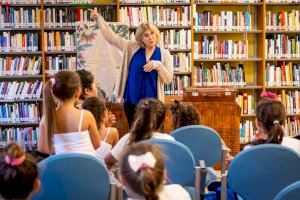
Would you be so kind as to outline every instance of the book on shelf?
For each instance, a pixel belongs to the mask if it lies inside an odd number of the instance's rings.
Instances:
[[[299,136],[300,134],[300,120],[299,116],[294,116],[296,117],[287,117],[286,121],[285,119],[284,132],[287,137],[288,136],[292,137]]]
[[[32,128],[34,127],[20,128],[9,128],[1,129],[1,126],[0,128],[0,148],[5,148],[8,144],[12,142],[16,142],[20,145],[25,149],[31,150],[36,148],[37,146],[37,142],[39,129],[38,127]]]
[[[176,53],[171,55],[173,59],[174,68],[174,72],[191,72],[191,53]]]
[[[300,58],[300,35],[291,36],[284,34],[271,34],[266,36],[266,47],[265,51],[266,51],[267,58]]]
[[[191,30],[179,29],[181,30],[165,30],[161,32],[160,37],[160,42],[159,46],[162,48],[168,49],[171,50],[181,50],[190,49],[191,47]],[[130,35],[130,40],[136,41],[135,40],[135,33],[132,32]]]
[[[300,100],[299,91],[291,91],[281,90],[281,93],[276,96],[278,96],[278,100],[282,102],[286,109],[286,113],[289,114],[298,114],[300,113],[300,109],[299,104]]]
[[[62,8],[58,7],[60,8],[46,8],[44,11],[44,16],[45,26],[46,28],[57,27],[63,27],[61,28],[68,27],[74,27],[75,31],[76,21],[91,21],[90,18],[90,13],[91,12],[86,9],[78,8]],[[101,14],[106,21],[113,21],[114,19],[114,12],[112,9],[104,8],[100,8],[94,7],[93,9],[97,12]]]
[[[165,84],[164,88],[165,94],[166,95],[183,95],[183,88],[186,87],[191,86],[191,80],[189,76],[177,76],[173,77],[173,80],[171,84]]]
[[[33,52],[38,50],[38,47],[39,37],[38,33],[18,33],[2,32],[4,33],[0,34],[0,52]]]
[[[149,22],[157,26],[190,26],[191,24],[191,20],[190,22],[191,16],[190,7],[188,6],[184,6],[173,8],[166,8],[158,6],[151,7],[149,6],[147,7],[123,7],[120,9],[120,13],[121,21],[126,23],[130,25],[131,26],[138,26],[142,23]]]
[[[217,35],[213,35],[215,36],[202,36],[201,40],[199,41],[194,41],[194,58],[197,59],[241,59],[248,58],[248,40],[241,41],[237,41],[229,40],[219,41]]]
[[[38,80],[34,82],[19,82],[15,81],[11,82],[0,82],[0,100],[5,100],[24,99],[37,99],[41,98],[43,83],[42,81],[38,81]]]
[[[254,138],[254,130],[253,121],[249,120],[245,120],[240,123],[240,143],[247,143],[253,140]]]
[[[236,101],[237,103],[241,108],[241,114],[253,114],[255,113],[255,109],[254,107],[255,103],[254,102],[254,98],[252,94],[248,94],[247,92],[244,92],[240,94],[236,97]]]
[[[246,86],[246,82],[245,77],[244,68],[243,64],[239,64],[235,67],[230,67],[229,63],[221,64],[222,63],[217,63],[210,68],[206,67],[202,62],[199,66],[194,66],[194,85],[197,86],[240,86],[238,87]]]
[[[39,28],[40,26],[40,19],[41,9],[37,8],[33,9],[24,9],[22,6],[19,10],[13,7],[5,6],[1,6],[0,4],[0,28]]]
[[[35,123],[39,122],[41,118],[40,105],[36,103],[19,103],[7,104],[8,103],[0,105],[0,123],[17,123],[28,122]]]
[[[300,30],[300,17],[299,10],[293,10],[289,11],[283,11],[277,12],[267,11],[266,14],[266,29],[267,31],[274,30],[274,31],[279,30],[291,30],[289,31],[296,30]]]
[[[75,71],[76,69],[76,57],[63,55],[58,55],[60,56],[46,56],[46,64],[45,73],[48,75],[52,75],[62,70]]]
[[[76,39],[76,35],[73,31],[73,33],[68,32],[52,31],[50,32],[44,32],[44,44],[46,45],[47,49],[47,51],[75,51],[76,49],[76,45],[75,43]]]
[[[4,4],[36,4],[41,3],[41,0],[0,0],[0,5],[1,3]]]
[[[214,13],[211,11],[202,11],[204,12],[194,14],[195,21],[194,22],[194,29],[198,31],[201,30],[223,31],[239,31],[250,30],[252,29],[251,16],[250,12],[232,11],[220,11],[220,13]]]
[[[4,58],[0,57],[0,76],[5,76],[9,75],[10,76],[29,75],[39,75],[41,70],[42,58],[40,57],[31,57],[33,58],[25,57],[6,57]]]
[[[265,71],[266,81],[266,86],[300,86],[300,64],[289,62],[277,62],[277,65],[271,63],[267,63],[267,66]]]

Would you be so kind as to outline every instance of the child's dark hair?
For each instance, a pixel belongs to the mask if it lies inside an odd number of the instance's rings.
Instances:
[[[60,100],[63,101],[68,100],[74,97],[75,94],[80,90],[81,86],[81,82],[79,77],[76,72],[66,71],[60,71],[54,75],[51,79],[46,82],[44,89],[44,109],[46,126],[46,130],[49,150],[52,151],[52,139],[53,129],[56,122],[55,111],[55,107],[56,107],[53,95],[54,96]]]
[[[173,116],[172,125],[173,129],[176,129],[184,126],[193,125],[199,125],[200,123],[200,118],[198,113],[196,109],[191,105],[183,105],[177,100],[175,100],[171,106],[170,109]]]
[[[264,98],[257,104],[256,111],[256,116],[257,120],[261,123],[264,133],[268,135],[268,139],[266,140],[259,139],[254,141],[250,144],[255,145],[256,145],[264,143],[270,143],[281,144],[283,137],[284,133],[282,128],[286,115],[285,109],[284,105],[280,101],[268,98]]]
[[[149,139],[152,137],[152,132],[156,130],[160,130],[161,127],[163,123],[165,117],[166,111],[165,105],[160,101],[152,98],[147,98],[139,101],[139,102],[136,109],[135,118],[131,131],[130,130],[131,134],[129,140],[129,144],[137,142],[142,140]]]
[[[92,73],[84,69],[81,69],[76,71],[80,78],[82,86],[82,92],[80,96],[80,99],[85,100],[85,89],[89,89],[92,90],[92,85],[94,81],[94,77]]]
[[[38,176],[38,170],[35,162],[33,158],[30,154],[26,154],[20,146],[15,143],[10,143],[7,147],[5,151],[1,156],[0,161],[0,192],[1,196],[5,199],[25,199],[29,196],[33,189]]]
[[[137,143],[129,146],[124,151],[120,161],[120,171],[123,178],[126,182],[131,190],[135,193],[142,197],[143,197],[147,200],[157,200],[159,199],[157,194],[159,189],[163,182],[164,177],[164,173],[165,167],[163,155],[160,151],[158,147],[152,144],[142,143]],[[144,155],[149,152],[152,153],[156,161],[154,167],[150,167],[146,165],[146,167],[141,167],[135,172],[130,166],[128,159],[129,155],[136,155],[134,156]]]
[[[83,102],[82,108],[87,110],[91,112],[95,118],[95,121],[96,119],[98,130],[100,127],[100,125],[103,120],[104,116],[105,109],[106,111],[107,109],[105,103],[105,102],[98,97],[91,97],[87,99]]]

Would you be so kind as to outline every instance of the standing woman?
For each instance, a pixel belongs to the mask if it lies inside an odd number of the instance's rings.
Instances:
[[[115,32],[111,30],[102,16],[93,10],[91,10],[91,19],[96,20],[101,31],[104,37],[107,41],[121,50],[123,54],[123,61],[121,66],[118,80],[115,88],[114,95],[118,98],[124,99],[124,109],[130,128],[134,118],[135,108],[140,99],[149,98],[156,98],[164,103],[164,84],[171,83],[173,76],[173,60],[170,52],[157,46],[160,41],[160,33],[157,27],[150,23],[144,23],[139,26],[136,31],[136,41],[127,40],[118,36]]]

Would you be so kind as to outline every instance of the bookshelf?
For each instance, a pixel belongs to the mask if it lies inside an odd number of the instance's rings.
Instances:
[[[277,0],[252,0],[245,2],[238,0],[231,2],[208,2],[208,0],[188,0],[177,2],[166,1],[166,2],[143,0],[138,3],[127,0],[69,0],[59,4],[59,0],[27,0],[28,4],[24,4],[22,0],[0,0],[0,6],[7,6],[13,10],[22,11],[30,10],[36,13],[35,22],[30,22],[31,26],[26,26],[19,21],[17,26],[4,26],[0,24],[0,37],[9,33],[12,37],[17,34],[36,34],[38,38],[35,48],[17,51],[7,51],[3,49],[0,42],[0,82],[45,82],[49,76],[58,70],[76,68],[72,65],[56,67],[54,63],[76,63],[76,47],[62,49],[62,43],[49,43],[45,41],[58,40],[62,38],[62,33],[73,35],[75,31],[75,20],[88,20],[89,16],[86,9],[97,7],[107,21],[121,21],[130,24],[130,37],[134,38],[134,33],[140,22],[149,21],[157,25],[162,34],[164,43],[160,46],[169,49],[175,62],[173,84],[166,86],[166,101],[177,99],[182,99],[182,86],[217,85],[221,83],[220,76],[216,76],[214,80],[207,81],[199,80],[199,73],[215,73],[229,69],[231,74],[239,71],[240,75],[226,81],[232,81],[225,84],[235,86],[244,100],[250,96],[251,102],[245,110],[254,110],[262,90],[272,91],[280,95],[285,92],[287,98],[289,93],[296,102],[295,91],[300,91],[300,50],[294,47],[298,45],[296,37],[300,35],[300,25],[299,20],[300,0],[285,0],[281,2]],[[7,74],[1,74],[1,62],[8,57],[14,59],[19,58],[42,59],[38,73],[27,74],[23,73],[15,73],[11,76]],[[300,130],[299,110],[287,114],[286,130],[290,135],[299,134]],[[26,98],[8,99],[0,98],[0,105],[10,105],[22,103],[42,105],[42,96],[30,99]],[[276,46],[275,39],[279,39],[278,48],[290,43],[290,47],[292,54],[284,53],[284,55],[268,53],[270,46]],[[33,122],[11,123],[0,123],[1,132],[5,128],[31,127],[35,128],[38,124]],[[253,120],[256,114],[252,112],[243,113],[241,127],[247,128],[255,126]],[[235,56],[220,53],[220,48],[223,44],[222,50],[229,45],[240,54]],[[219,48],[219,52],[209,53],[199,50],[199,43],[201,48],[204,40],[207,49],[214,50]],[[282,78],[288,74],[292,74],[290,83],[278,81],[278,77]],[[232,19],[222,26],[222,20],[224,16]],[[182,40],[165,37],[171,35],[178,35]],[[284,73],[278,73],[276,80],[275,72],[284,69],[289,69]],[[154,12],[159,13],[160,19],[148,14]],[[65,13],[71,17],[61,18],[61,13]],[[299,77],[294,75],[294,69],[298,70]],[[166,21],[166,14],[173,16]],[[128,15],[135,12],[134,19]],[[138,21],[132,21],[139,18],[139,13],[143,13]],[[275,80],[268,80],[272,75]],[[206,19],[211,16],[211,22]],[[175,18],[176,14],[182,18]],[[68,35],[65,41],[69,41]],[[270,20],[273,16],[275,20]],[[242,50],[246,46],[246,51]],[[244,138],[241,142],[246,142]]]

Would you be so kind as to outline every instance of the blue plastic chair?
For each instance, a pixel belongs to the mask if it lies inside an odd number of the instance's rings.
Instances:
[[[226,168],[226,161],[225,157],[227,152],[226,150],[222,151],[222,144],[221,139],[218,133],[214,130],[208,127],[200,125],[191,125],[189,126],[181,127],[171,132],[171,134],[175,139],[175,140],[180,142],[188,147],[192,153],[198,167],[199,165],[199,161],[203,160],[205,162],[205,166],[209,167],[213,167],[216,163],[221,162],[222,164],[221,171],[224,175]]]
[[[243,151],[236,156],[231,162],[228,172],[228,181],[229,187],[245,200],[271,200],[284,188],[294,182],[300,180],[300,172],[299,168],[300,164],[300,158],[298,154],[291,149],[275,144],[267,144],[263,145],[259,145]]]
[[[175,141],[159,139],[150,139],[143,141],[148,143],[157,144],[164,154],[165,156],[165,160],[166,168],[168,176],[168,184],[178,184],[184,187],[189,190],[189,193],[196,196],[196,199],[200,199],[200,187],[199,182],[200,168],[195,168],[195,162],[192,154],[190,150],[184,145],[179,142]]]
[[[33,196],[33,200],[69,200],[67,199],[73,200],[82,199],[86,200],[103,199],[108,199],[110,195],[110,178],[106,166],[98,159],[89,155],[70,153],[68,154],[64,154],[54,155],[49,157],[38,164],[39,174],[39,178],[41,182],[41,189]]]
[[[274,200],[299,200],[300,198],[300,181],[298,181],[290,185],[285,188],[279,193],[275,196]]]

